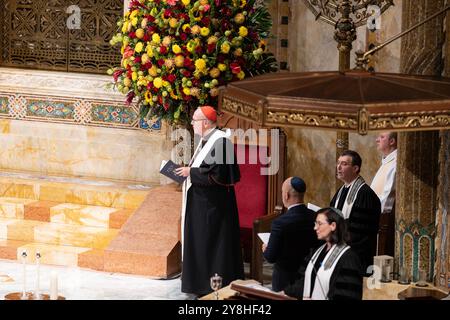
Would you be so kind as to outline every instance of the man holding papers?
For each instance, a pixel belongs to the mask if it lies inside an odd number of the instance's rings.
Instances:
[[[271,234],[267,245],[263,244],[263,254],[266,260],[270,263],[274,263],[272,279],[272,291],[281,291],[288,285],[294,283],[298,276],[298,270],[301,264],[309,253],[311,248],[315,248],[320,244],[314,230],[314,223],[316,216],[315,212],[307,208],[304,202],[304,196],[306,189],[306,184],[300,177],[290,177],[283,182],[282,189],[282,198],[284,206],[288,209],[286,213],[276,218],[272,223]]]

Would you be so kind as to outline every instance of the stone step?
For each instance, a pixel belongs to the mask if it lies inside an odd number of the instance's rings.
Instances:
[[[8,198],[0,198],[0,218],[5,218],[20,219],[69,224],[109,228],[120,229],[134,211],[134,209],[125,209],[97,206],[92,206],[68,203],[61,203],[50,201],[39,201],[26,199],[6,197]]]
[[[17,176],[5,173],[0,174],[0,197],[17,198],[46,201],[51,201],[61,203],[70,203],[86,205],[101,206],[119,208],[136,209],[143,202],[151,187],[146,185],[142,186],[110,181],[100,181],[58,177],[43,177],[24,174]],[[27,178],[20,178],[24,176]]]
[[[82,247],[100,249],[106,248],[119,231],[115,229],[75,225],[69,225],[54,223],[48,223],[39,221],[11,219],[0,218],[0,239],[7,240],[34,242],[53,245],[66,246]]]

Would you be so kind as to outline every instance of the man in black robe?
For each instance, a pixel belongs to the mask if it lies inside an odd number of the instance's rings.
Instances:
[[[227,286],[231,281],[244,278],[242,254],[240,243],[239,220],[234,188],[234,184],[240,180],[240,172],[236,160],[232,143],[227,138],[225,133],[216,128],[216,111],[211,107],[205,106],[197,109],[192,118],[194,133],[202,137],[189,166],[178,168],[176,173],[187,178],[183,187],[184,193],[184,228],[181,291],[198,295],[204,295],[212,291],[210,282],[210,278],[216,274],[222,278],[222,286]]]
[[[360,155],[356,152],[351,150],[346,150],[340,156],[337,163],[337,177],[345,183],[336,193],[331,201],[330,206],[337,208],[342,211],[346,220],[350,236],[350,240],[349,244],[359,257],[363,269],[362,272],[367,275],[371,273],[366,269],[373,264],[373,258],[376,254],[376,250],[377,236],[381,211],[381,205],[380,200],[374,191],[365,183],[363,178],[359,175],[362,162]]]

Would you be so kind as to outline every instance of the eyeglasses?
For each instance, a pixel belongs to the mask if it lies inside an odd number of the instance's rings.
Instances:
[[[326,224],[330,224],[327,222],[315,221],[314,224],[316,226],[321,227],[319,226]]]
[[[208,119],[193,119],[192,118],[191,123],[193,123],[197,121],[203,121]]]

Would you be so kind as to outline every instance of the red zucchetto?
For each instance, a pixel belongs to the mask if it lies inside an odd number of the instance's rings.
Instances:
[[[209,106],[201,106],[200,109],[206,118],[211,121],[216,122],[217,120],[217,113],[215,109],[213,107]]]

